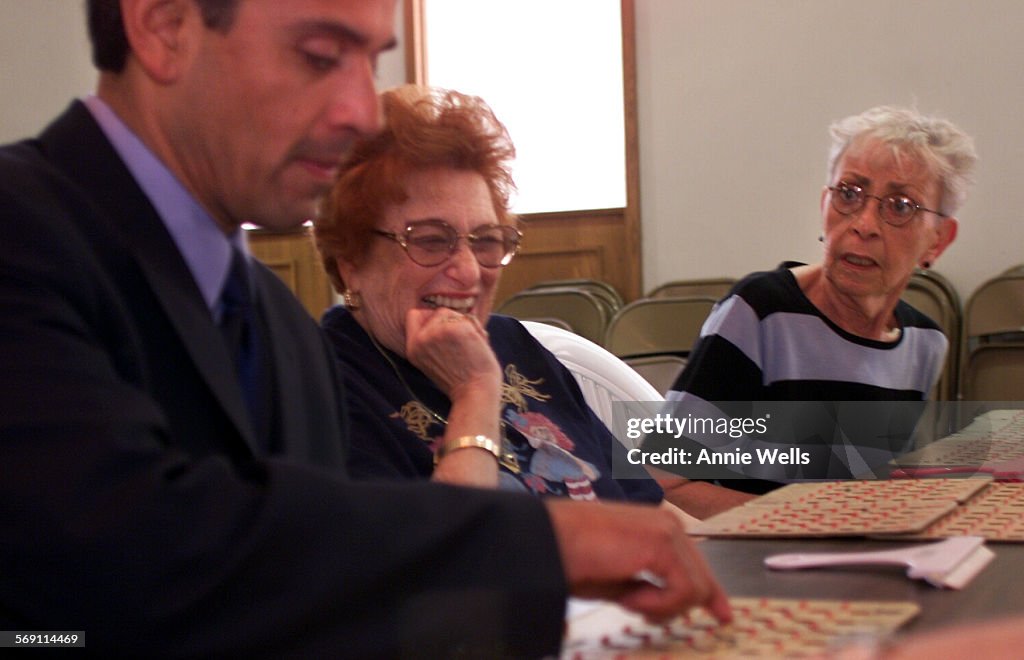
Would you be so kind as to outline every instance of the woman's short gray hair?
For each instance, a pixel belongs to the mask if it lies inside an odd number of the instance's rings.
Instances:
[[[947,215],[954,215],[965,202],[977,159],[973,139],[949,121],[941,118],[924,116],[912,109],[887,106],[880,106],[834,122],[830,127],[832,143],[829,153],[828,170],[830,183],[839,159],[853,140],[863,136],[879,139],[897,151],[917,155],[939,177],[942,188],[942,194],[938,210]]]

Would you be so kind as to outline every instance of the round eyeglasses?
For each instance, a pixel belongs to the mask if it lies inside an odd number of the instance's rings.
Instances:
[[[450,224],[438,219],[409,222],[403,232],[397,233],[374,229],[374,233],[394,241],[402,247],[413,262],[424,267],[438,266],[446,261],[455,253],[460,238],[466,238],[470,249],[480,266],[494,268],[507,265],[518,251],[522,236],[520,230],[508,225],[487,224],[479,226],[466,234],[459,234]]]
[[[843,215],[851,215],[861,211],[869,197],[879,201],[878,209],[879,217],[889,225],[898,226],[903,226],[912,220],[918,211],[922,211],[932,213],[944,218],[949,216],[938,211],[923,207],[905,195],[897,194],[881,197],[868,193],[859,186],[840,181],[837,185],[827,187],[831,194],[831,205],[839,213]]]

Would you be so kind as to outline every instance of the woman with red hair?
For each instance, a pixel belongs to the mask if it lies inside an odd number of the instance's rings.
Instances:
[[[662,501],[662,489],[642,470],[637,478],[615,479],[612,474],[613,457],[625,450],[587,405],[572,375],[516,320],[491,314],[500,271],[515,255],[522,238],[508,204],[514,185],[507,166],[515,153],[507,131],[482,100],[455,92],[408,85],[382,94],[385,130],[355,146],[314,227],[326,270],[346,303],[328,311],[322,321],[346,373],[353,443],[348,458],[354,478],[425,479],[583,499]]]

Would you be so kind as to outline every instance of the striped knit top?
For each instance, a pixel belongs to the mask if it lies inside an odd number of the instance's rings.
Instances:
[[[819,311],[803,293],[789,268],[798,264],[784,263],[774,271],[753,273],[738,282],[729,295],[717,304],[705,323],[685,369],[667,395],[668,400],[683,402],[677,411],[704,414],[716,409],[711,402],[901,402],[924,401],[940,374],[949,342],[933,321],[901,300],[894,311],[901,331],[896,342],[883,342],[859,337],[843,330]],[[911,407],[911,428],[896,439],[891,419],[859,419],[852,429],[827,428],[817,430],[820,439],[870,447],[878,444],[881,435],[888,455],[907,450],[910,432],[921,411],[921,404]],[[856,459],[847,467],[854,474],[864,466]],[[808,477],[840,477],[833,467],[829,473]],[[908,408],[904,405],[897,416],[905,418]],[[877,463],[882,457],[877,455],[866,463]],[[872,422],[882,430],[870,429]],[[899,428],[908,426],[904,419]]]

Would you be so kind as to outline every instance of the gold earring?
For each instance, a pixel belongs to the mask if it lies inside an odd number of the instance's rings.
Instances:
[[[348,310],[353,311],[360,309],[362,305],[362,299],[360,293],[346,289],[342,294],[342,300],[343,304]]]

